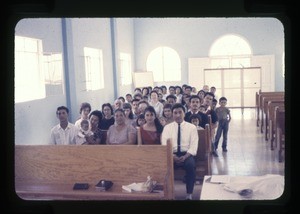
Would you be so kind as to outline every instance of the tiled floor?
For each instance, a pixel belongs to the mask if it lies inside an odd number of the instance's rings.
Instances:
[[[240,109],[231,109],[232,119],[229,127],[227,153],[223,153],[220,146],[222,142],[222,138],[220,139],[218,153],[220,157],[212,157],[212,174],[226,174],[235,176],[236,175],[252,175],[277,174],[284,175],[285,167],[285,162],[278,163],[277,150],[270,150],[270,142],[265,140],[264,135],[256,125],[256,118],[255,109],[245,109],[243,115]],[[175,200],[184,200],[186,195],[185,184],[181,181],[175,181]],[[200,197],[202,184],[195,184],[195,187],[193,197],[194,200],[199,200]]]

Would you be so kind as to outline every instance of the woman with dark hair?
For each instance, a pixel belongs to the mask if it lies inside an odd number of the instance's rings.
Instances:
[[[175,90],[176,102],[178,103],[182,103],[182,99],[183,89],[179,86],[175,86]]]
[[[142,87],[142,96],[148,96],[149,94],[149,88],[148,87],[144,87],[143,89]]]
[[[155,107],[149,106],[145,109],[144,113],[146,122],[143,126],[140,127],[141,138],[142,144],[148,144],[146,145],[156,144],[160,145],[161,143],[161,134],[163,130],[163,127],[160,122],[156,115],[156,112],[154,108]]]
[[[197,94],[200,98],[201,103],[202,103],[206,92],[203,90],[199,90]]]
[[[102,135],[99,126],[101,121],[103,117],[102,112],[98,110],[94,110],[89,114],[90,128],[90,129],[93,133],[94,134],[86,138],[86,142],[85,144],[93,145],[104,144],[104,142],[102,142]]]
[[[136,121],[132,118],[134,118],[133,116],[132,107],[130,103],[125,103],[123,104],[123,108],[126,118],[126,124],[129,124],[135,127],[136,125]]]
[[[100,123],[99,127],[101,131],[102,135],[102,143],[105,144],[106,144],[106,140],[107,132],[110,126],[114,124],[115,121],[113,115],[113,108],[111,104],[109,103],[104,103],[102,106],[102,112],[104,117],[103,118]]]

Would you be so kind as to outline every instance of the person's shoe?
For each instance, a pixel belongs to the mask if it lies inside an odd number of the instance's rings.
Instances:
[[[227,148],[223,148],[222,150],[223,152],[227,152]]]
[[[214,157],[219,157],[217,153],[217,151],[213,151],[212,154]]]
[[[192,200],[192,194],[187,194],[186,199],[187,200]]]

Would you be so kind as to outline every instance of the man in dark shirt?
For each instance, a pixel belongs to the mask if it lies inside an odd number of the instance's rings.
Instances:
[[[198,125],[205,129],[205,126],[208,122],[208,116],[205,114],[199,111],[199,110],[201,103],[200,97],[196,95],[192,95],[189,100],[190,102],[190,111],[188,111],[185,115],[184,120],[188,122],[192,122],[190,120],[190,116],[193,114],[198,114],[201,119],[201,124]]]

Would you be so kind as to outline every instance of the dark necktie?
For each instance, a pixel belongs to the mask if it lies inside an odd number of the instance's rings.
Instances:
[[[180,124],[181,123],[178,123],[178,127],[177,142],[177,153],[179,154],[181,151],[181,147],[180,145],[181,141],[180,143],[181,139]]]

